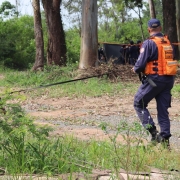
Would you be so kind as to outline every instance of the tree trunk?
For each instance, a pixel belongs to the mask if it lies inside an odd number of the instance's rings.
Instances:
[[[82,3],[82,23],[81,38],[81,42],[80,59],[79,68],[82,69],[90,67],[94,67],[98,58],[97,53],[98,55],[98,47],[97,28],[97,0],[83,0]]]
[[[32,6],[33,4],[34,20],[34,29],[35,35],[36,49],[36,53],[35,62],[33,67],[32,70],[42,70],[44,66],[44,46],[43,35],[42,28],[41,17],[40,8],[40,4],[39,0],[33,0]]]
[[[45,13],[46,20],[48,29],[48,38],[47,57],[47,63],[50,65],[54,64],[57,65],[62,66],[66,65],[66,52],[67,52],[65,40],[65,34],[63,28],[62,20],[60,12],[60,5],[62,1],[63,0],[42,0],[43,5]]]
[[[17,19],[19,16],[19,2],[20,1],[16,0],[16,7]]]
[[[140,26],[142,37],[143,42],[145,40],[143,28],[142,26],[143,24],[140,11],[140,8],[138,6],[138,13]]]
[[[176,24],[177,30],[178,42],[180,42],[180,1],[178,0],[176,0]],[[179,54],[177,55],[179,55],[178,58],[179,60],[180,58],[180,45],[178,45]]]
[[[173,0],[164,0],[162,1],[163,9],[163,18],[164,32],[169,38],[172,44],[173,43],[178,42],[177,34],[176,23],[176,10],[175,1]],[[175,58],[178,58],[179,56],[178,46],[176,45],[174,46],[175,54]]]
[[[150,12],[150,16],[152,19],[156,18],[155,8],[154,5],[154,1],[153,0],[149,0],[149,6]]]

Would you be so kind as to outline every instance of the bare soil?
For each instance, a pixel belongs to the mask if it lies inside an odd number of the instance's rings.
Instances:
[[[29,101],[24,107],[26,108],[31,116],[35,117],[37,123],[44,124],[48,124],[54,128],[53,134],[56,135],[62,136],[66,134],[85,140],[93,139],[98,140],[109,140],[109,135],[102,131],[99,125],[104,122],[110,124],[111,126],[116,125],[122,120],[126,120],[129,122],[133,122],[138,121],[138,119],[133,108],[133,97],[126,97],[122,98],[118,97],[113,97],[103,96],[101,97],[96,97],[92,98],[88,97],[84,98],[73,99],[66,97],[55,99],[45,99],[41,98],[34,100]],[[180,135],[179,131],[180,127],[180,112],[179,99],[174,98],[172,102],[172,108],[169,109],[169,113],[171,118],[172,134],[174,139],[173,143],[179,146],[180,140]],[[149,106],[149,109],[153,117],[156,119],[156,108],[155,101],[152,101]],[[117,139],[119,141],[123,141],[122,135],[119,135]]]
[[[83,140],[93,139],[100,140],[109,139],[109,134],[104,133],[99,126],[100,124],[105,122],[111,126],[116,126],[120,121],[125,120],[130,123],[135,122],[135,121],[139,122],[133,107],[133,96],[123,96],[122,91],[119,95],[115,96],[110,96],[106,95],[99,97],[70,98],[70,97],[50,98],[43,97],[35,99],[29,99],[22,105],[31,116],[35,118],[36,123],[44,124],[48,124],[54,128],[53,134],[56,135],[62,136],[66,134],[74,136]],[[176,147],[180,148],[180,108],[179,104],[180,102],[180,98],[175,98],[175,96],[172,100],[172,106],[169,110],[169,114],[171,121],[171,130],[172,136],[171,141]],[[129,72],[129,68],[127,74],[124,67],[121,72],[121,76],[117,75],[119,77],[125,82],[127,78],[134,82],[140,83],[137,76]],[[149,105],[149,109],[158,127],[158,123],[156,117],[156,104],[153,100]],[[119,135],[117,139],[120,141],[124,141],[121,135]],[[178,75],[175,83],[179,83],[180,79]],[[115,73],[111,74],[111,78],[115,74]]]
[[[54,130],[51,134],[57,136],[72,135],[82,140],[88,140],[92,139],[101,141],[102,140],[109,140],[109,136],[113,135],[113,127],[116,127],[121,120],[129,122],[127,123],[139,122],[133,107],[133,96],[129,95],[124,95],[124,93],[120,91],[119,95],[114,96],[110,96],[106,95],[99,97],[92,97],[74,98],[66,97],[52,98],[42,97],[34,99],[30,98],[26,101],[22,103],[22,106],[30,116],[34,117],[36,123],[43,125],[47,125],[52,126]],[[171,130],[172,136],[170,140],[171,146],[179,150],[180,148],[180,108],[179,104],[180,102],[180,98],[173,97],[171,106],[172,106],[169,110],[169,114],[171,121]],[[110,68],[111,70],[103,68],[98,70],[94,69],[94,73],[90,72],[90,74],[98,75],[99,74],[108,73],[108,77],[110,80],[115,82],[120,79],[122,83],[129,81],[133,82],[137,82],[137,85],[140,84],[138,77],[130,72],[129,70],[131,67],[126,66],[122,66],[119,68]],[[97,172],[93,172],[92,176],[96,179],[104,180],[110,178],[110,172],[105,172],[99,171]],[[164,180],[165,175],[162,172],[162,170],[159,172],[152,170],[150,175],[152,180]],[[156,104],[153,100],[149,105],[149,110],[157,125],[158,126],[156,115]],[[101,130],[99,125],[104,122],[108,124],[111,128],[108,134]],[[127,179],[127,174],[122,172],[120,174],[121,179]],[[117,140],[123,143],[124,139],[120,133]],[[137,179],[149,179],[149,177],[137,175]],[[177,75],[175,83],[180,83],[180,76]],[[89,72],[87,70],[87,74],[83,73],[83,77],[85,76],[89,76]],[[9,179],[9,177],[2,176],[2,179]],[[44,177],[38,178],[33,179],[48,179]],[[67,179],[67,174],[63,178],[61,179]],[[130,175],[135,179],[136,179],[135,175]],[[147,139],[142,139],[146,142],[147,142]],[[0,79],[3,78],[0,74]],[[51,179],[57,179],[56,177]]]

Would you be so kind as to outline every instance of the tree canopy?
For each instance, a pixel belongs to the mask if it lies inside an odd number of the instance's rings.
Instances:
[[[98,0],[97,3],[98,8],[97,12],[98,20],[98,42],[121,43],[129,43],[130,40],[136,41],[141,40],[148,37],[147,26],[147,22],[150,18],[150,14],[149,5],[147,0]],[[0,47],[0,63],[12,67],[27,67],[31,66],[35,59],[35,42],[34,29],[33,16],[23,15],[19,12],[16,12],[18,8],[14,5],[7,1],[4,1],[0,6],[0,40],[1,38]],[[66,56],[67,58],[67,64],[76,63],[79,63],[80,57],[80,50],[82,26],[82,19],[81,15],[82,9],[82,0],[63,0],[61,4],[64,8],[70,19],[71,20],[67,23],[71,25],[65,31],[65,41],[67,48]],[[48,26],[44,9],[41,12],[43,34],[44,44],[44,48],[45,52],[47,51],[48,43]],[[166,22],[166,18],[163,23],[163,17],[162,10],[164,13],[169,6],[162,6],[162,0],[154,0],[154,3],[156,11],[156,17],[162,22],[162,26]],[[167,16],[174,16],[175,12],[171,11]],[[60,10],[59,12],[62,17],[64,12]],[[165,32],[170,32],[167,28]],[[43,56],[47,57],[47,52]],[[176,42],[176,39],[172,40]],[[66,64],[64,62],[61,64]],[[16,15],[19,13],[19,16]],[[65,21],[62,22],[66,23]]]

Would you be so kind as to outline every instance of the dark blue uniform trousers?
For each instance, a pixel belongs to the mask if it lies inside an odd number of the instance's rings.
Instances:
[[[153,81],[156,83],[157,87],[153,87],[146,81],[145,83],[140,86],[134,98],[134,107],[138,116],[141,121],[143,126],[144,126],[147,130],[149,125],[154,125],[154,122],[147,108],[149,102],[154,98],[155,98],[157,107],[157,117],[160,128],[160,135],[166,138],[167,136],[167,138],[171,136],[170,131],[170,121],[169,117],[168,108],[171,107],[171,90],[173,86],[174,82],[174,81],[163,82],[157,81]]]

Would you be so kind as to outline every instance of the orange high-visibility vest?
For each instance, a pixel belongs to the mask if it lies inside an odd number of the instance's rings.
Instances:
[[[178,63],[177,60],[173,60],[173,49],[170,42],[167,37],[168,36],[164,36],[162,37],[155,37],[149,38],[153,41],[154,41],[157,46],[158,50],[158,59],[153,61],[148,62],[145,69],[145,73],[146,75],[150,74],[167,75],[175,75],[177,72],[178,67]]]

